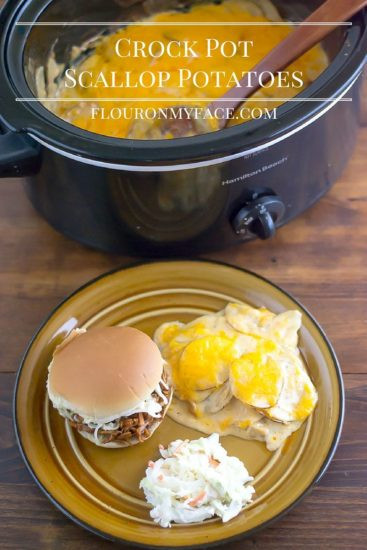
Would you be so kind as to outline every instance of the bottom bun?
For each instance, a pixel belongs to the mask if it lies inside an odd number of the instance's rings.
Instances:
[[[136,437],[131,438],[129,441],[119,441],[117,440],[105,443],[96,440],[93,435],[89,432],[83,431],[77,431],[81,436],[90,441],[94,444],[100,447],[111,448],[123,448],[132,446],[137,444],[142,443],[151,437],[156,429],[158,428],[163,420],[170,405],[172,400],[173,391],[171,387],[170,394],[168,398],[168,402],[165,406],[162,412],[162,416],[153,423],[150,428],[150,435],[140,440]]]

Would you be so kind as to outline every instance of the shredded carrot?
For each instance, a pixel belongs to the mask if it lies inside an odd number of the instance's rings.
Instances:
[[[215,459],[211,456],[209,459],[209,463],[212,467],[217,468],[219,466],[220,462]]]
[[[164,478],[164,477],[161,473],[158,477],[158,480],[162,481]]]
[[[195,498],[188,502],[189,505],[193,507],[197,506],[197,504],[205,498],[206,494],[206,493],[204,490],[200,492]]]

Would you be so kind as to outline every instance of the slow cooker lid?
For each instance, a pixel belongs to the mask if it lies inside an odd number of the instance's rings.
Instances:
[[[107,4],[102,0],[76,1],[70,0],[20,0],[15,3],[7,3],[0,15],[0,21],[4,28],[1,41],[1,53],[0,76],[4,84],[0,93],[1,113],[6,124],[15,130],[27,132],[46,145],[70,156],[86,159],[92,162],[124,164],[128,165],[139,164],[160,165],[183,162],[205,162],[238,153],[245,153],[279,140],[300,128],[332,106],[331,101],[319,102],[314,98],[338,98],[348,89],[360,71],[365,61],[367,49],[367,11],[356,16],[343,41],[340,30],[334,31],[334,35],[341,43],[340,49],[325,72],[297,98],[303,98],[303,102],[289,102],[278,108],[278,120],[256,120],[213,133],[193,137],[170,140],[136,140],[106,137],[83,130],[64,121],[46,109],[39,101],[23,102],[15,98],[34,98],[35,95],[26,79],[24,67],[36,62],[29,57],[31,40],[41,40],[43,34],[42,47],[51,48],[53,36],[65,41],[65,29],[72,32],[85,27],[51,25],[62,18],[68,21],[113,21],[113,8],[121,15],[121,0],[115,0]],[[87,26],[89,34],[101,32],[101,27]],[[31,23],[36,21],[43,26],[19,25],[22,21]],[[131,20],[131,10],[122,12],[125,20]],[[284,0],[276,2],[284,8],[291,3]],[[159,11],[165,8],[158,1]],[[129,6],[140,4],[125,2]],[[314,6],[307,2],[308,9]],[[322,3],[318,0],[312,4]]]

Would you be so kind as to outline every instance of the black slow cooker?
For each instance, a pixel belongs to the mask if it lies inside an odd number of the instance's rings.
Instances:
[[[0,13],[1,38],[0,85],[0,173],[3,177],[24,176],[26,190],[34,206],[56,229],[85,244],[109,251],[141,255],[168,254],[191,254],[243,242],[255,237],[268,238],[274,234],[275,228],[288,222],[323,196],[341,173],[353,150],[358,126],[360,77],[367,55],[367,12],[361,12],[353,20],[353,25],[336,29],[323,44],[332,61],[326,71],[298,97],[303,101],[288,102],[279,108],[277,120],[256,120],[210,134],[187,138],[151,141],[110,138],[84,131],[58,118],[37,101],[20,101],[16,99],[37,97],[35,67],[46,66],[52,47],[58,62],[65,63],[70,56],[71,47],[80,45],[93,36],[108,31],[108,22],[135,20],[165,9],[187,9],[193,2],[150,0],[19,0],[7,2]],[[301,20],[320,4],[320,0],[295,1],[280,0],[276,3],[284,19]],[[69,23],[78,21],[90,24],[78,26]],[[105,28],[92,24],[106,21]]]

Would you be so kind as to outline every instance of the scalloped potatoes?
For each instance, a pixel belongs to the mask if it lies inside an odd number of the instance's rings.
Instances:
[[[136,139],[154,139],[174,137],[168,133],[162,136],[159,121],[145,117],[137,118],[137,108],[141,113],[152,108],[168,109],[176,105],[186,105],[189,98],[190,106],[206,107],[212,98],[220,97],[237,83],[244,74],[250,72],[257,63],[292,31],[292,24],[262,27],[257,24],[281,20],[280,14],[270,0],[225,0],[221,3],[205,2],[192,5],[189,10],[160,12],[145,20],[156,24],[147,26],[136,24],[127,26],[77,49],[74,59],[78,59],[79,52],[89,47],[92,51],[81,63],[76,65],[75,74],[86,75],[87,83],[73,77],[74,86],[63,76],[56,90],[49,92],[51,96],[66,99],[54,105],[47,101],[46,107],[52,109],[58,116],[83,129],[100,134],[115,137],[130,137]],[[288,73],[302,75],[296,88],[289,82],[285,85],[276,80],[254,94],[246,103],[250,114],[260,106],[271,111],[285,100],[294,97],[313,82],[327,68],[329,61],[321,45],[317,45],[304,54],[287,68]],[[120,41],[131,44],[139,43],[147,46],[151,44],[175,45],[187,42],[196,44],[194,54],[178,58],[167,53],[158,57],[152,52],[137,56],[119,57],[116,53],[116,44]],[[244,42],[253,43],[250,56],[244,57],[240,49],[230,58],[221,55],[219,48],[209,56],[206,47],[206,40],[217,41],[220,45],[229,40],[237,43]],[[230,125],[252,120],[249,114],[244,117],[234,117]],[[206,131],[218,130],[218,121],[207,119],[208,127]],[[213,26],[200,26],[200,22],[214,22]],[[160,82],[162,73],[169,79],[165,82]],[[148,81],[143,80],[141,75],[148,75]],[[183,78],[183,74],[191,74],[191,78]],[[202,75],[197,82],[193,75]],[[211,77],[202,82],[204,74]],[[239,26],[225,24],[238,22]],[[240,24],[254,22],[253,26]]]
[[[264,308],[254,308],[246,304],[231,303],[218,313],[205,315],[186,324],[178,322],[165,323],[157,329],[154,338],[168,364],[175,393],[175,397],[168,414],[179,422],[207,433],[233,434],[243,438],[265,441],[269,450],[276,450],[292,432],[298,429],[313,411],[317,402],[317,392],[306,370],[298,348],[298,331],[301,326],[301,314],[297,311],[286,311],[277,315]]]

